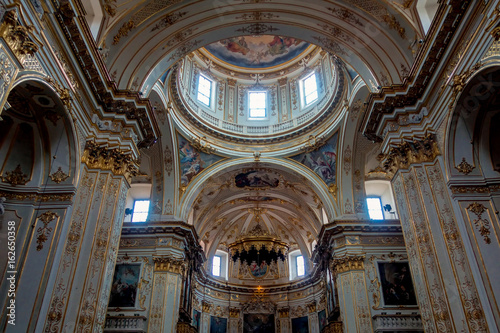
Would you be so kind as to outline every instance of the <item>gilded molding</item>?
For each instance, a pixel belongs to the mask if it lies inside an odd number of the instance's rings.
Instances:
[[[71,201],[75,193],[62,193],[54,194],[56,193],[50,194],[44,193],[44,194],[24,192],[8,192],[0,191],[0,197],[4,197],[10,200],[18,200],[22,201],[25,200],[44,201],[42,202],[49,201]]]
[[[209,302],[203,300],[202,303],[202,312],[206,313],[210,313],[213,306],[213,304]]]
[[[309,313],[315,313],[316,311],[316,301],[313,301],[307,304],[306,305],[307,308]]]
[[[492,37],[493,37],[495,41],[499,41],[500,39],[500,26],[495,28],[490,32],[490,33]]]
[[[59,217],[58,214],[48,211],[38,217],[42,222],[43,223],[43,227],[39,227],[37,230],[37,244],[38,244],[36,248],[37,251],[41,251],[43,249],[43,245],[48,238],[53,229],[47,225],[52,221]]]
[[[112,149],[105,147],[101,147],[97,144],[91,141],[87,141],[82,159],[82,162],[92,169],[111,170],[116,175],[123,175],[128,178],[137,175],[138,171],[137,162],[132,159],[131,154],[116,148]]]
[[[69,176],[63,172],[61,167],[59,167],[57,171],[50,175],[49,176],[51,180],[59,184],[60,183],[70,177]]]
[[[306,153],[308,153],[318,149],[324,145],[325,143],[323,136],[316,136],[310,135],[308,139],[305,143],[303,147],[300,149]]]
[[[0,35],[7,43],[17,58],[22,62],[26,55],[34,56],[34,55],[38,50],[38,46],[30,40],[30,35],[33,31],[33,27],[24,27],[18,23],[18,13],[14,10],[9,10],[4,15],[4,20],[0,27]]]
[[[455,104],[458,95],[462,92],[466,85],[470,77],[485,65],[479,61],[470,68],[461,74],[453,76],[452,84],[453,90],[449,105],[449,109],[452,110]]]
[[[278,309],[278,313],[280,318],[288,318],[290,314],[290,308],[288,307],[283,307],[285,308],[280,308]]]
[[[451,186],[452,193],[455,194],[476,193],[492,193],[500,191],[500,185],[489,185],[485,186]]]
[[[121,38],[124,37],[128,36],[128,34],[132,29],[136,27],[134,22],[133,20],[129,20],[129,21],[124,23],[120,28],[117,33],[113,38],[112,46],[118,44]]]
[[[486,244],[490,244],[491,240],[489,236],[490,234],[490,228],[489,221],[485,219],[482,219],[482,214],[487,210],[485,206],[480,203],[476,202],[469,204],[469,205],[466,210],[469,210],[477,216],[477,219],[473,220],[473,222],[483,238]]]
[[[462,162],[455,167],[458,171],[466,175],[468,175],[475,167],[468,163],[467,162],[465,158],[466,157],[462,158]]]
[[[363,256],[347,256],[345,257],[332,259],[332,265],[331,263],[332,269],[333,271],[339,273],[343,273],[354,270],[364,270],[364,263],[365,257]]]
[[[183,260],[178,260],[170,258],[157,257],[153,257],[153,261],[155,264],[155,271],[168,272],[179,274],[181,274],[181,275],[185,272],[187,263]]]
[[[5,172],[6,176],[2,176],[2,181],[6,183],[9,183],[14,186],[19,185],[24,185],[29,181],[28,176],[22,172],[20,164],[18,164],[14,170],[9,172],[9,171]]]
[[[216,149],[211,146],[206,137],[207,136],[202,136],[204,137],[196,137],[192,139],[190,143],[193,148],[199,151],[207,154],[211,154],[217,151],[216,150]]]
[[[239,308],[230,307],[229,310],[229,316],[232,318],[239,318],[240,310]]]
[[[407,169],[412,164],[414,164],[433,161],[440,154],[436,139],[436,135],[431,133],[427,135],[422,139],[414,137],[411,141],[406,141],[401,144],[391,147],[388,153],[385,157],[384,166],[385,170],[395,173],[398,169]]]

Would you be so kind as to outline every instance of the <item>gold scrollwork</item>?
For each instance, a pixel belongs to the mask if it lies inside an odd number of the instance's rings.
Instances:
[[[354,270],[364,270],[364,263],[365,257],[363,256],[345,256],[347,257],[335,258],[332,261],[332,267],[334,271],[338,273],[342,273]]]
[[[59,184],[60,183],[70,177],[69,176],[63,172],[61,167],[59,167],[57,171],[49,176],[51,180]]]
[[[489,221],[485,219],[482,219],[482,214],[486,211],[486,207],[478,202],[475,202],[470,204],[467,208],[469,210],[477,216],[477,219],[473,220],[474,225],[477,227],[486,244],[490,244],[491,240],[489,236],[490,234],[490,228]]]
[[[48,211],[38,217],[42,222],[43,223],[43,227],[39,227],[37,230],[37,244],[38,244],[36,248],[37,251],[41,251],[43,249],[43,245],[47,240],[49,235],[52,230],[52,228],[47,225],[58,217],[59,217],[58,214]]]
[[[2,181],[8,183],[9,183],[14,186],[19,185],[24,185],[29,181],[28,176],[22,172],[20,164],[18,164],[14,170],[9,172],[5,172],[6,176],[2,176]]]
[[[117,175],[123,175],[128,178],[128,177],[137,175],[138,169],[136,161],[132,159],[131,154],[126,153],[126,152],[116,148],[112,149],[105,147],[101,147],[96,143],[91,141],[87,141],[82,159],[82,162],[86,164],[90,168],[95,168],[103,170],[110,170]]]
[[[462,158],[462,162],[455,167],[458,171],[466,175],[468,175],[475,167],[468,163],[467,162],[465,158],[466,157]]]
[[[288,307],[283,307],[285,308],[280,308],[278,309],[279,317],[281,318],[285,318],[289,317],[290,313],[290,308]]]
[[[38,46],[30,40],[30,35],[34,27],[24,27],[18,23],[18,13],[14,10],[9,10],[4,15],[4,20],[0,27],[0,35],[7,43],[13,52],[20,61],[22,61],[26,55],[34,56],[34,55],[38,50]]]
[[[180,274],[182,275],[185,271],[186,267],[186,263],[184,260],[180,260],[169,258],[155,257],[154,256],[153,261],[155,264],[155,271],[171,272],[172,273]]]
[[[385,157],[384,168],[388,171],[395,172],[399,169],[407,169],[412,164],[432,161],[440,154],[436,140],[436,135],[431,133],[422,138],[418,138],[414,137],[411,141],[406,141],[391,148]]]
[[[239,308],[235,308],[231,307],[229,309],[229,314],[231,318],[238,318],[240,313],[240,309]]]

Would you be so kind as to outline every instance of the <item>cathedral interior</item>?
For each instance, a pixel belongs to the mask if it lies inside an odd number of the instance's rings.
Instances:
[[[500,1],[489,0],[1,0],[0,5],[0,293],[1,332],[177,332],[184,333],[493,332],[500,332],[500,220],[500,93]]]

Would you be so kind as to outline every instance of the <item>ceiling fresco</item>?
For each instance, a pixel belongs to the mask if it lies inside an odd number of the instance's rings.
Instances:
[[[303,54],[308,48],[310,44],[295,38],[275,35],[262,35],[258,36],[243,36],[225,39],[208,45],[204,48],[214,56],[225,63],[238,67],[262,69],[279,66],[288,63]]]

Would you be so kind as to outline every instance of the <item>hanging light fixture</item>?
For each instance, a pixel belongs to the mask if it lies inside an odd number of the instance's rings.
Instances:
[[[228,247],[232,257],[233,261],[241,260],[241,262],[245,262],[250,265],[254,262],[258,264],[265,262],[268,266],[273,261],[277,262],[278,258],[284,261],[288,253],[288,244],[284,242],[275,235],[271,234],[262,228],[257,219],[257,225],[247,233],[237,238],[235,242],[231,243]]]

